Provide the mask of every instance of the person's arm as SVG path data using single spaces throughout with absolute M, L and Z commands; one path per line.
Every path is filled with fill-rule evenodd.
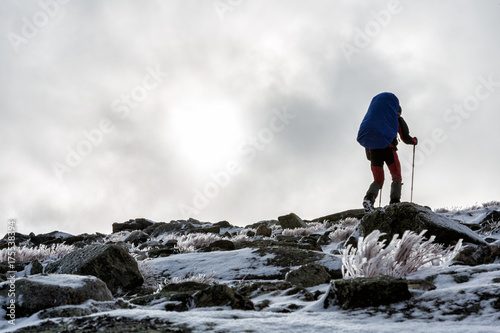
M 400 137 L 405 144 L 413 145 L 417 145 L 418 141 L 416 137 L 411 137 L 409 133 L 409 129 L 408 126 L 404 120 L 400 115 L 398 119 L 399 121 L 399 133 Z

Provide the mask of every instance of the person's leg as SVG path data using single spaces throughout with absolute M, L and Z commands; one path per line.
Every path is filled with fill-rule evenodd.
M 384 172 L 383 168 L 384 160 L 384 156 L 383 149 L 375 149 L 371 151 L 371 168 L 374 179 L 365 195 L 363 205 L 365 206 L 365 210 L 368 211 L 373 210 L 373 206 L 379 192 L 383 185 L 384 181 Z
M 390 198 L 390 204 L 399 203 L 401 198 L 402 180 L 401 171 L 401 167 L 397 152 L 397 151 L 391 149 L 390 156 L 388 156 L 389 160 L 392 163 L 387 163 L 392 178 Z

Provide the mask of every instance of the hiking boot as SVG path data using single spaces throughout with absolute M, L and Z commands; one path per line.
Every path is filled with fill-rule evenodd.
M 373 182 L 370 186 L 364 198 L 363 205 L 365 212 L 370 212 L 374 210 L 374 203 L 381 188 L 381 185 L 375 182 Z
M 369 213 L 374 211 L 373 203 L 369 200 L 365 199 L 363 202 L 363 205 L 365 213 Z
M 400 201 L 401 196 L 402 182 L 398 181 L 395 181 L 391 183 L 390 203 L 390 204 L 399 203 Z

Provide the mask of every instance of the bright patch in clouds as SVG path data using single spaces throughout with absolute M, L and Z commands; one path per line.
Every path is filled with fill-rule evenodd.
M 242 127 L 237 108 L 229 103 L 219 102 L 208 102 L 201 100 L 194 100 L 178 106 L 172 111 L 168 118 L 170 131 L 170 139 L 175 141 L 178 156 L 180 155 L 188 164 L 192 166 L 193 170 L 200 171 L 216 167 L 227 162 L 235 153 L 238 143 L 242 138 Z

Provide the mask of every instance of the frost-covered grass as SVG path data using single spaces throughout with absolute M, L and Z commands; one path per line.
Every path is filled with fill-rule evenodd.
M 35 259 L 43 263 L 48 260 L 56 260 L 73 251 L 76 248 L 72 245 L 67 245 L 63 243 L 58 244 L 52 244 L 51 246 L 47 246 L 42 244 L 35 247 L 31 247 L 26 245 L 20 246 L 16 246 L 0 250 L 0 262 L 7 261 L 10 256 L 9 257 L 9 253 L 14 253 L 14 259 L 17 261 L 31 261 Z
M 353 233 L 356 229 L 359 224 L 359 220 L 355 218 L 347 218 L 342 220 L 337 224 L 331 227 L 332 231 L 329 235 L 329 239 L 333 242 L 341 242 L 347 240 Z
M 461 248 L 461 240 L 453 247 L 444 248 L 442 245 L 433 243 L 435 236 L 431 236 L 427 241 L 423 236 L 425 230 L 419 234 L 407 230 L 400 239 L 397 233 L 386 247 L 385 240 L 378 240 L 384 233 L 376 230 L 365 237 L 360 237 L 358 241 L 357 248 L 353 248 L 351 244 L 344 250 L 342 260 L 342 273 L 344 278 L 363 277 L 372 277 L 380 275 L 386 275 L 401 278 L 405 277 L 417 271 L 421 268 L 427 266 L 445 266 L 454 258 Z
M 440 213 L 457 213 L 467 211 L 472 211 L 479 210 L 485 208 L 487 208 L 500 207 L 500 201 L 491 201 L 480 204 L 476 204 L 469 206 L 462 207 L 456 206 L 450 207 L 446 207 L 435 209 L 435 212 Z
M 287 229 L 283 229 L 282 234 L 284 236 L 305 236 L 323 231 L 327 230 L 327 222 L 320 223 L 318 222 L 312 222 L 307 224 L 309 225 L 308 226 L 304 228 Z
M 194 252 L 200 249 L 204 248 L 208 246 L 212 243 L 219 240 L 229 240 L 235 243 L 252 240 L 246 234 L 247 230 L 243 230 L 231 238 L 227 237 L 223 237 L 217 234 L 211 233 L 192 233 L 185 235 L 167 234 L 163 234 L 158 236 L 151 239 L 152 241 L 156 241 L 162 243 L 172 240 L 177 241 L 176 248 L 181 253 L 187 253 Z
M 359 223 L 359 220 L 355 218 L 346 218 L 333 225 L 329 227 L 330 221 L 325 221 L 321 223 L 317 222 L 308 223 L 308 227 L 304 228 L 288 229 L 284 229 L 281 234 L 285 236 L 307 236 L 313 234 L 322 234 L 329 230 L 331 231 L 329 238 L 331 242 L 338 242 L 345 241 L 354 231 Z

